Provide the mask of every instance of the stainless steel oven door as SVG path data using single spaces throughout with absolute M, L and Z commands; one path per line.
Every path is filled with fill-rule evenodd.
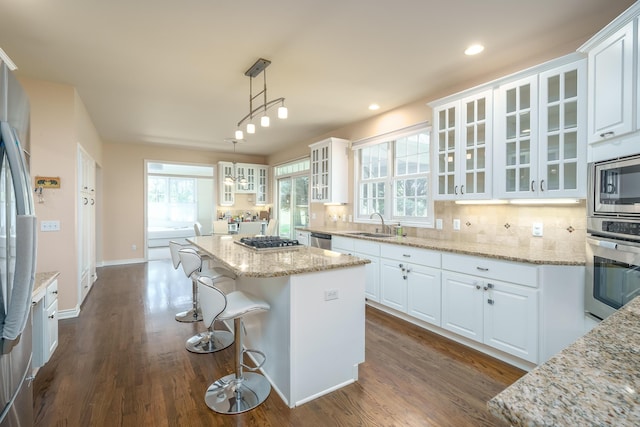
M 588 236 L 586 249 L 587 257 L 587 279 L 585 297 L 585 311 L 603 320 L 612 314 L 636 296 L 640 295 L 640 244 L 636 243 L 592 236 Z
M 640 215 L 640 155 L 631 157 L 590 164 L 588 181 L 589 185 L 588 194 L 591 199 L 589 203 L 589 215 L 612 215 L 633 216 Z

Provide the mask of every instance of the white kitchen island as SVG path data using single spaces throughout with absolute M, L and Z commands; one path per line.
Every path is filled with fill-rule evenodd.
M 247 334 L 245 346 L 263 351 L 268 358 L 261 371 L 270 381 L 274 389 L 290 407 L 295 407 L 358 380 L 358 365 L 365 360 L 365 264 L 370 261 L 335 252 L 303 246 L 292 249 L 260 251 L 235 244 L 239 236 L 216 236 L 199 236 L 188 240 L 223 266 L 236 274 L 236 289 L 249 292 L 268 301 L 271 311 L 244 317 Z

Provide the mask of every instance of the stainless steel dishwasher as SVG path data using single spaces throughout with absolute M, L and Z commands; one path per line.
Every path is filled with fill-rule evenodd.
M 312 232 L 310 235 L 310 246 L 319 248 L 324 249 L 331 250 L 331 234 L 317 233 Z

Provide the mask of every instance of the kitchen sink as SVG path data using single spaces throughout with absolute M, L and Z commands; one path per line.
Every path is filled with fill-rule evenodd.
M 386 238 L 393 237 L 392 235 L 379 233 L 363 232 L 351 232 L 347 234 L 349 234 L 357 236 L 369 237 L 378 238 Z

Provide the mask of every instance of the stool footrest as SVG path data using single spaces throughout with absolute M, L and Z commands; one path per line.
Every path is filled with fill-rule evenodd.
M 241 366 L 250 371 L 256 371 L 260 369 L 264 364 L 266 361 L 266 356 L 262 351 L 250 349 L 244 349 L 242 352 L 241 360 L 243 360 L 243 357 L 245 353 L 249 353 L 258 354 L 262 357 L 262 362 L 258 365 L 256 367 L 252 367 L 245 364 L 242 361 L 240 362 Z

